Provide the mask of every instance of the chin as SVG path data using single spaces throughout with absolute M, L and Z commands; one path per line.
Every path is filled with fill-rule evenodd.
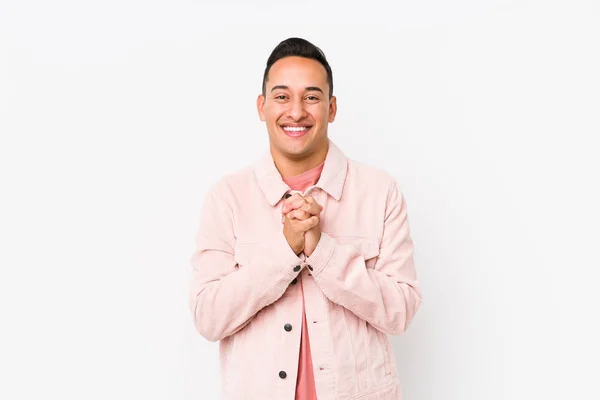
M 296 157 L 305 155 L 309 153 L 307 146 L 301 145 L 287 145 L 289 146 L 284 146 L 284 149 L 283 149 L 285 153 L 291 156 L 296 156 Z
M 299 138 L 292 138 L 284 133 L 282 133 L 280 129 L 276 129 L 275 135 L 271 135 L 272 145 L 278 152 L 291 158 L 300 159 L 304 158 L 316 151 L 319 146 L 320 139 L 315 137 L 313 133 Z

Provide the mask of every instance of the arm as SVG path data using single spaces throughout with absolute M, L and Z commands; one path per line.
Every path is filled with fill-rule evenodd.
M 391 334 L 399 334 L 405 331 L 419 308 L 421 301 L 421 290 L 416 274 L 413 257 L 414 249 L 409 226 L 406 202 L 397 184 L 394 180 L 388 194 L 380 253 L 374 268 L 367 268 L 362 254 L 352 245 L 339 243 L 336 239 L 322 232 L 321 237 L 313 253 L 305 261 L 313 267 L 313 276 L 326 297 L 349 310 L 381 331 Z
M 275 235 L 270 243 L 261 243 L 262 248 L 257 249 L 249 265 L 239 268 L 234 258 L 235 244 L 233 214 L 228 201 L 229 188 L 225 182 L 221 182 L 206 197 L 202 213 L 200 227 L 196 237 L 196 249 L 191 259 L 192 271 L 189 304 L 196 330 L 209 341 L 217 341 L 238 331 L 248 324 L 255 314 L 281 297 L 290 283 L 298 274 L 294 267 L 301 264 L 300 259 L 293 251 L 282 234 Z

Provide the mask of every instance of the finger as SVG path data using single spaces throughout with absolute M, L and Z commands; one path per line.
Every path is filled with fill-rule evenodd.
M 310 204 L 310 208 L 306 211 L 308 212 L 312 215 L 317 215 L 317 216 L 323 211 L 323 207 L 316 203 L 312 204 Z
M 315 203 L 311 204 L 308 203 L 303 206 L 299 209 L 303 210 L 312 215 L 316 215 L 317 216 L 322 212 L 323 208 L 319 205 Z
M 311 204 L 315 204 L 319 205 L 319 203 L 315 200 L 313 196 L 309 195 L 307 196 L 305 196 L 304 199 L 307 203 Z
M 314 210 L 317 210 L 318 208 L 321 212 L 323 209 L 323 208 L 312 196 L 308 195 L 309 196 L 305 196 L 304 199 L 308 204 L 316 206 L 312 209 Z
M 306 201 L 298 194 L 297 193 L 296 197 L 291 197 L 285 201 L 282 207 L 282 213 L 287 213 L 295 209 L 297 209 L 301 207 L 306 204 Z
M 284 196 L 285 197 L 283 201 L 284 204 L 286 204 L 302 197 L 300 193 L 295 193 L 291 195 L 289 193 Z
M 305 232 L 313 228 L 318 225 L 320 221 L 319 217 L 315 216 L 311 216 L 311 217 L 305 220 L 297 222 L 298 226 L 301 230 Z
M 310 218 L 311 216 L 312 215 L 303 210 L 299 209 L 296 210 L 293 210 L 290 212 L 286 214 L 288 218 L 289 219 L 293 219 L 302 221 Z

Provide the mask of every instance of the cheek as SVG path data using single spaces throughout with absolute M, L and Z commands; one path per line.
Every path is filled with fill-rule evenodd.
M 326 106 L 319 106 L 312 110 L 311 113 L 314 119 L 322 123 L 328 121 L 329 116 L 328 111 L 328 107 Z
M 265 107 L 263 110 L 266 121 L 269 122 L 277 123 L 282 114 L 281 110 L 277 107 L 276 106 L 273 106 L 269 107 Z

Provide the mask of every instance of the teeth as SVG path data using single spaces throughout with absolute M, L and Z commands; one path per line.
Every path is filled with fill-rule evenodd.
M 287 131 L 294 132 L 298 132 L 303 131 L 307 129 L 307 127 L 284 127 L 283 129 Z

